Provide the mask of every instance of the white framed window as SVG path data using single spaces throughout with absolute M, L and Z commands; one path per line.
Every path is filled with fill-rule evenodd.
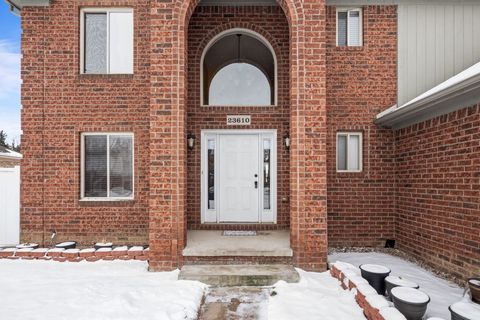
M 134 137 L 133 133 L 81 133 L 81 200 L 132 200 L 134 196 Z
M 133 9 L 129 8 L 82 8 L 80 14 L 80 73 L 85 74 L 133 74 L 133 39 L 134 35 L 133 14 Z
M 362 132 L 338 132 L 336 139 L 336 164 L 337 172 L 362 172 Z
M 233 28 L 217 34 L 205 47 L 201 57 L 200 66 L 200 102 L 202 106 L 272 106 L 277 105 L 277 57 L 274 49 L 267 39 L 253 30 L 241 28 Z
M 361 46 L 363 45 L 362 8 L 337 8 L 336 18 L 337 32 L 337 46 Z

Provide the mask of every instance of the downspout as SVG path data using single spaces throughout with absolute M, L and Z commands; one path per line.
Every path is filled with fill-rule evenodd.
M 46 241 L 45 243 L 46 226 L 45 222 L 46 218 L 45 192 L 46 174 L 45 165 L 46 161 L 45 160 L 45 149 L 46 145 L 45 140 L 45 132 L 46 128 L 45 127 L 46 119 L 45 114 L 46 92 L 46 61 L 45 63 L 46 57 L 46 37 L 44 34 L 43 42 L 42 46 L 44 51 L 42 65 L 43 63 L 43 82 L 42 121 L 42 168 L 43 172 L 42 177 L 43 177 L 42 186 L 42 224 L 43 228 L 42 237 L 42 243 L 45 248 Z M 46 31 L 46 24 L 45 20 L 46 20 L 45 12 L 43 9 L 43 24 L 42 29 Z

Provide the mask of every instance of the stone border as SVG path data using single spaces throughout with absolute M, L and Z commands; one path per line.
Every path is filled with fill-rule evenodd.
M 359 269 L 348 263 L 340 262 L 336 262 L 331 265 L 330 272 L 332 276 L 340 281 L 343 289 L 352 291 L 355 295 L 355 299 L 357 303 L 362 309 L 366 318 L 369 320 L 407 320 L 396 308 L 390 306 L 390 303 L 386 300 L 384 296 L 378 294 L 373 287 L 370 286 L 366 280 L 359 276 Z
M 79 249 L 47 248 L 40 248 L 36 249 L 26 248 L 21 249 L 11 248 L 0 249 L 0 259 L 10 259 L 14 260 L 18 259 L 29 260 L 51 260 L 61 262 L 76 262 L 83 261 L 94 262 L 100 260 L 110 261 L 113 260 L 136 260 L 147 261 L 149 257 L 149 248 L 145 248 L 141 246 L 133 246 L 131 247 L 123 246 L 112 248 L 102 248 L 97 250 L 93 248 Z

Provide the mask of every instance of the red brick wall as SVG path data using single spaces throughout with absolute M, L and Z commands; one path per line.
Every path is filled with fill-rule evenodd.
M 450 272 L 461 278 L 480 274 L 480 105 L 476 105 L 399 130 L 395 132 L 397 188 L 396 187 L 397 221 L 396 236 L 399 248 L 443 271 Z
M 282 202 L 282 198 L 289 198 L 289 154 L 283 144 L 283 136 L 289 129 L 289 25 L 284 13 L 280 7 L 267 7 L 255 6 L 251 7 L 201 6 L 196 8 L 190 20 L 188 35 L 188 94 L 187 117 L 187 131 L 193 133 L 197 138 L 194 149 L 187 152 L 187 214 L 188 228 L 192 229 L 233 228 L 273 229 L 289 227 L 289 201 Z M 277 129 L 277 225 L 202 225 L 200 218 L 201 209 L 200 182 L 201 144 L 200 138 L 202 129 L 232 129 L 226 126 L 226 118 L 228 114 L 238 115 L 243 114 L 252 116 L 251 126 L 237 126 L 233 129 Z M 202 53 L 210 40 L 221 32 L 232 28 L 243 28 L 252 30 L 264 36 L 273 47 L 277 55 L 278 71 L 278 101 L 277 106 L 265 107 L 205 107 L 200 105 L 200 62 Z
M 22 10 L 22 76 L 23 80 L 22 93 L 22 151 L 24 158 L 22 163 L 21 212 L 21 236 L 23 240 L 42 242 L 44 233 L 48 244 L 51 230 L 57 230 L 57 241 L 71 239 L 87 244 L 104 239 L 115 243 L 144 244 L 148 242 L 148 198 L 149 96 L 149 1 L 143 0 L 102 1 L 101 5 L 129 6 L 134 8 L 135 24 L 134 75 L 79 75 L 79 4 L 86 6 L 100 5 L 98 1 L 53 1 L 48 8 L 38 8 L 28 7 Z M 80 133 L 93 131 L 125 131 L 135 133 L 135 200 L 124 202 L 80 202 Z
M 394 187 L 393 136 L 390 130 L 382 129 L 373 124 L 374 115 L 396 103 L 396 58 L 397 40 L 396 34 L 397 22 L 396 6 L 363 6 L 363 47 L 336 47 L 336 8 L 328 6 L 327 11 L 327 121 L 328 133 L 327 137 L 328 197 L 328 240 L 330 246 L 374 246 L 383 245 L 386 238 L 393 238 L 395 218 L 394 205 Z M 336 135 L 337 131 L 358 131 L 363 133 L 363 171 L 359 173 L 336 173 Z

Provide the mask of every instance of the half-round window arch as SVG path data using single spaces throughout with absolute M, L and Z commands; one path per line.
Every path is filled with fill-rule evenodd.
M 247 29 L 234 28 L 223 32 L 212 39 L 203 52 L 201 60 L 201 105 L 240 106 L 263 106 L 276 104 L 276 80 L 277 66 L 275 53 L 272 47 L 264 37 L 257 33 Z

